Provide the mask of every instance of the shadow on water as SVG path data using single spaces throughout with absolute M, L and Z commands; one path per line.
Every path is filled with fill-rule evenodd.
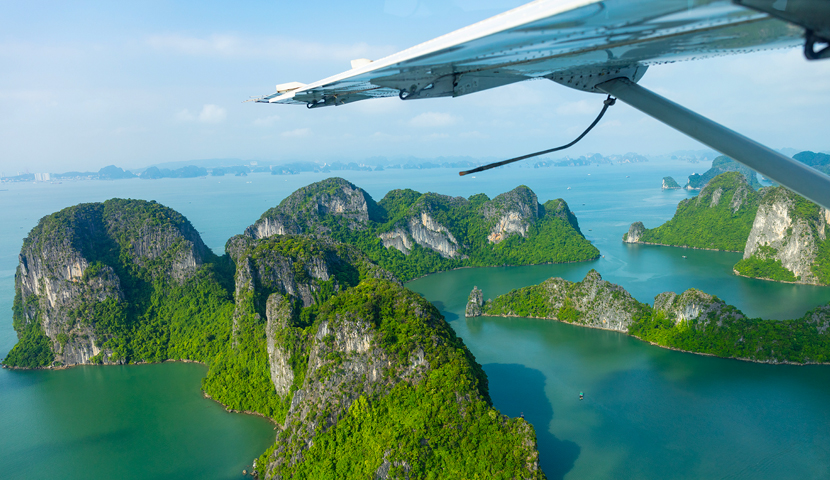
M 541 466 L 549 480 L 560 480 L 573 468 L 581 449 L 575 442 L 560 440 L 550 433 L 549 426 L 553 418 L 553 408 L 544 390 L 546 379 L 542 372 L 517 364 L 487 364 L 482 366 L 488 376 L 490 387 L 497 385 L 497 388 L 491 388 L 490 392 L 493 403 L 503 414 L 514 417 L 524 414 L 525 419 L 533 425 L 536 431 Z
M 459 319 L 460 317 L 458 314 L 448 309 L 444 302 L 440 301 L 433 301 L 432 304 L 445 318 L 447 322 L 451 322 Z

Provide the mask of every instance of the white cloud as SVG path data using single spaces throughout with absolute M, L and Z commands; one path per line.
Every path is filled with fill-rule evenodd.
M 349 44 L 330 44 L 302 41 L 280 37 L 252 38 L 228 34 L 216 34 L 204 37 L 197 37 L 175 34 L 152 35 L 146 39 L 146 44 L 156 50 L 191 56 L 212 56 L 236 58 L 283 59 L 319 60 L 329 60 L 348 61 L 352 59 L 366 57 L 374 60 L 393 53 L 397 49 L 389 46 L 371 46 L 364 42 Z
M 220 123 L 225 120 L 226 116 L 226 109 L 210 104 L 208 104 L 203 106 L 202 110 L 198 118 L 200 122 L 205 123 Z
M 310 128 L 299 128 L 293 130 L 282 132 L 280 136 L 287 138 L 299 138 L 306 137 L 310 136 L 311 132 Z
M 280 120 L 280 117 L 277 115 L 273 115 L 266 117 L 258 118 L 253 121 L 253 125 L 263 127 L 267 127 L 272 125 Z
M 450 126 L 456 124 L 459 120 L 459 118 L 448 113 L 432 112 L 426 112 L 416 116 L 409 122 L 411 126 L 422 128 L 432 128 Z

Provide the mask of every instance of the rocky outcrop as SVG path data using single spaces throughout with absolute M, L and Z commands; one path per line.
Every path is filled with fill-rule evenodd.
M 559 278 L 551 278 L 536 286 L 515 290 L 484 304 L 481 314 L 500 316 L 524 316 L 545 318 L 592 327 L 626 332 L 637 316 L 641 314 L 643 306 L 620 286 L 603 280 L 598 272 L 592 269 L 581 282 L 572 282 Z M 539 301 L 527 304 L 527 298 L 532 298 Z
M 640 238 L 645 231 L 645 228 L 642 222 L 635 222 L 630 225 L 629 231 L 623 236 L 623 242 L 628 243 L 638 243 L 640 240 Z
M 410 218 L 408 224 L 410 234 L 415 243 L 435 251 L 445 258 L 466 257 L 458 253 L 459 247 L 459 243 L 447 227 L 435 221 L 428 212 L 422 211 L 419 216 Z
M 662 180 L 662 188 L 663 190 L 670 189 L 680 189 L 681 187 L 672 177 L 668 176 L 669 177 L 664 177 Z
M 725 321 L 742 319 L 746 318 L 741 312 L 727 304 L 718 298 L 695 289 L 689 289 L 679 295 L 673 292 L 664 292 L 655 297 L 654 304 L 654 311 L 664 315 L 678 324 L 685 322 L 696 322 L 696 328 L 704 328 L 711 322 L 715 322 L 719 328 Z
M 465 317 L 476 317 L 482 315 L 482 308 L 484 304 L 483 292 L 475 286 L 472 291 L 471 291 L 465 311 Z
M 580 261 L 599 257 L 598 252 L 582 235 L 576 218 L 562 199 L 548 201 L 542 207 L 533 191 L 523 185 L 492 199 L 481 193 L 467 198 L 417 192 L 409 189 L 391 190 L 378 204 L 364 191 L 341 178 L 331 178 L 300 189 L 264 214 L 261 219 L 246 229 L 244 236 L 254 239 L 267 238 L 271 236 L 300 234 L 326 237 L 361 248 L 375 261 L 391 269 L 404 281 L 437 271 L 471 265 L 507 265 Z M 415 259 L 408 263 L 401 262 L 398 252 L 406 256 L 415 255 Z M 492 248 L 509 240 L 511 247 Z M 556 242 L 547 241 L 552 236 L 561 240 Z M 379 243 L 385 249 L 376 249 Z
M 294 374 L 290 364 L 291 353 L 288 348 L 285 341 L 279 341 L 285 339 L 284 333 L 290 332 L 293 312 L 290 301 L 287 297 L 277 293 L 273 293 L 268 298 L 266 306 L 267 321 L 266 326 L 266 345 L 268 356 L 271 379 L 277 394 L 282 397 L 288 395 L 294 380 Z
M 107 309 L 114 321 L 123 319 L 131 299 L 126 298 L 123 282 L 134 285 L 136 281 L 131 271 L 137 271 L 144 281 L 183 283 L 194 276 L 210 253 L 195 230 L 185 218 L 176 212 L 153 202 L 114 199 L 103 203 L 84 204 L 68 208 L 43 218 L 24 241 L 15 278 L 16 302 L 20 307 L 16 312 L 15 324 L 19 334 L 28 328 L 37 326 L 48 339 L 57 364 L 72 365 L 89 363 L 94 357 L 96 362 L 120 363 L 124 358 L 112 358 L 113 351 L 102 346 L 113 334 L 96 327 L 102 309 Z
M 288 391 L 289 408 L 272 453 L 256 462 L 258 474 L 264 478 L 291 478 L 307 459 L 320 455 L 318 444 L 329 445 L 326 451 L 338 456 L 338 447 L 331 443 L 335 438 L 351 456 L 363 446 L 359 436 L 366 435 L 378 444 L 358 460 L 372 466 L 369 478 L 390 478 L 409 470 L 411 455 L 416 454 L 423 466 L 433 462 L 434 447 L 446 441 L 439 436 L 425 433 L 424 424 L 433 432 L 446 431 L 446 436 L 455 436 L 469 428 L 474 416 L 482 414 L 475 407 L 488 399 L 483 376 L 477 377 L 476 369 L 459 371 L 453 378 L 451 390 L 430 388 L 431 395 L 448 396 L 447 400 L 428 406 L 431 402 L 420 402 L 403 410 L 408 415 L 415 415 L 418 421 L 407 426 L 397 421 L 379 431 L 375 425 L 389 423 L 388 419 L 377 417 L 375 411 L 383 411 L 385 415 L 401 415 L 397 402 L 407 402 L 415 390 L 446 373 L 455 362 L 466 362 L 467 350 L 434 307 L 420 296 L 386 281 L 374 279 L 342 293 L 338 305 L 346 306 L 331 311 L 323 302 L 318 319 L 293 341 L 306 360 L 298 362 L 300 377 L 292 377 L 296 391 L 286 390 L 288 376 L 281 377 L 279 391 Z M 526 463 L 514 478 L 544 478 L 538 466 L 535 437 L 524 420 L 501 417 L 494 412 L 493 418 L 500 418 L 503 432 L 512 434 L 511 447 L 525 451 Z M 432 425 L 435 414 L 430 408 L 440 408 L 457 420 L 451 425 Z M 485 452 L 459 452 L 454 455 L 479 455 Z M 382 313 L 395 311 L 394 317 Z M 456 448 L 444 443 L 442 448 Z
M 384 247 L 388 249 L 390 248 L 394 248 L 400 251 L 405 255 L 409 254 L 414 244 L 414 241 L 407 231 L 399 227 L 390 232 L 380 233 L 378 236 L 381 240 Z
M 378 209 L 376 204 L 369 194 L 344 179 L 333 177 L 304 187 L 296 191 L 283 200 L 279 205 L 265 212 L 259 220 L 245 230 L 245 235 L 256 239 L 265 238 L 276 235 L 307 233 L 326 233 L 329 229 L 321 220 L 327 217 L 333 217 L 343 220 L 350 230 L 365 228 L 370 219 L 380 220 Z
M 783 187 L 775 187 L 766 194 L 760 204 L 747 241 L 743 256 L 744 260 L 756 259 L 761 262 L 780 262 L 781 266 L 792 273 L 797 283 L 818 284 L 827 284 L 829 279 L 819 278 L 816 267 L 826 264 L 830 259 L 818 258 L 821 247 L 827 240 L 830 212 Z
M 677 246 L 691 248 L 733 251 L 743 251 L 763 191 L 755 192 L 740 172 L 725 172 L 707 182 L 696 197 L 682 200 L 678 205 L 676 212 L 672 219 L 657 228 L 649 229 L 643 228 L 640 222 L 633 223 L 629 232 L 623 235 L 623 242 Z
M 480 211 L 484 218 L 494 223 L 487 237 L 489 243 L 498 244 L 512 234 L 518 234 L 526 238 L 529 228 L 539 219 L 541 207 L 534 192 L 525 186 L 521 186 L 509 192 L 499 195 L 492 200 L 482 205 Z

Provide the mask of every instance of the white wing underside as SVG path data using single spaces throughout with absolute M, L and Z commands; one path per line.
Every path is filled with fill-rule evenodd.
M 573 75 L 599 68 L 608 69 L 650 65 L 794 46 L 803 40 L 803 29 L 764 14 L 738 6 L 727 0 L 539 0 L 381 59 L 308 85 L 294 84 L 291 91 L 269 95 L 256 100 L 265 103 L 337 105 L 365 99 L 400 95 L 401 90 L 418 93 L 417 98 L 459 96 L 527 79 Z

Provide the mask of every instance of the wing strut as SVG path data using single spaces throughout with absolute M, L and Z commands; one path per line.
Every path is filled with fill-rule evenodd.
M 821 206 L 830 209 L 830 177 L 725 127 L 677 104 L 627 79 L 622 78 L 613 80 L 597 85 L 597 89 L 615 97 L 648 115 L 755 170 L 766 177 L 798 193 Z

